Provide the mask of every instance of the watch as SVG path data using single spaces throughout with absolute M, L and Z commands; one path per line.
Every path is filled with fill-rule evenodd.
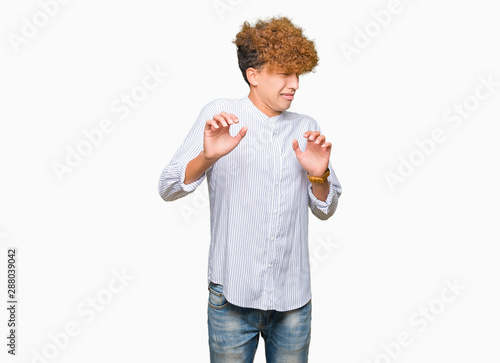
M 311 183 L 324 183 L 327 178 L 330 174 L 329 168 L 327 168 L 326 172 L 321 176 L 320 177 L 316 177 L 312 176 L 306 171 L 307 175 L 308 178 Z

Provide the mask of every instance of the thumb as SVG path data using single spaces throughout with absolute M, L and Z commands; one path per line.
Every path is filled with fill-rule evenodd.
M 249 127 L 245 126 L 240 129 L 240 131 L 233 137 L 237 140 L 238 144 L 244 136 L 245 136 L 248 129 L 248 128 Z
M 302 153 L 302 152 L 299 147 L 298 141 L 295 139 L 293 139 L 292 144 L 292 146 L 294 150 L 297 157 L 298 158 Z

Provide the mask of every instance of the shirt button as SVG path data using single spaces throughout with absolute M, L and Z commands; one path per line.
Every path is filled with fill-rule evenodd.
M 277 187 L 279 183 L 277 182 L 275 184 Z
M 274 239 L 274 237 L 269 238 L 271 239 L 272 242 Z
M 279 158 L 279 154 L 276 154 L 276 158 Z
M 268 268 L 271 268 L 271 265 L 269 263 Z
M 276 208 L 274 211 L 274 214 L 278 213 L 277 212 Z

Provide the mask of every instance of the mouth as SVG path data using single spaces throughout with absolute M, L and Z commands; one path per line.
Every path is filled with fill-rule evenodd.
M 284 93 L 280 94 L 280 96 L 286 99 L 291 101 L 292 100 L 294 99 L 294 93 Z

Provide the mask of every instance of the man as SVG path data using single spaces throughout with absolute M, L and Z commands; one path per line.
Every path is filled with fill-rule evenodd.
M 294 26 L 287 17 L 258 20 L 253 27 L 245 21 L 235 40 L 239 64 L 244 79 L 250 87 L 249 95 L 241 99 L 216 99 L 205 106 L 183 142 L 161 174 L 158 191 L 165 201 L 172 201 L 190 194 L 207 178 L 210 203 L 211 239 L 208 264 L 208 325 L 211 362 L 253 362 L 260 334 L 264 337 L 267 362 L 307 362 L 311 331 L 311 295 L 308 247 L 308 209 L 319 219 L 326 220 L 334 214 L 342 189 L 330 163 L 331 143 L 327 142 L 316 121 L 309 116 L 287 111 L 299 87 L 299 75 L 310 72 L 319 63 L 314 43 L 303 36 L 302 29 Z

